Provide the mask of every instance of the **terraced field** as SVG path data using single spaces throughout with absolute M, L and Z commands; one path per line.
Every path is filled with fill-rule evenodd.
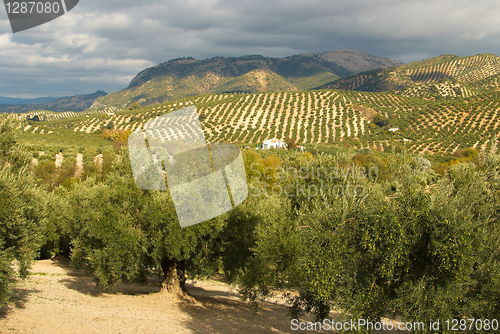
M 478 84 L 479 85 L 484 88 L 490 90 L 496 90 L 494 91 L 500 90 L 500 75 L 497 74 L 489 77 L 480 81 Z
M 408 87 L 402 91 L 403 95 L 415 97 L 423 97 L 428 99 L 445 98 L 450 98 L 462 97 L 467 98 L 476 95 L 482 91 L 481 87 L 477 85 L 472 85 L 464 83 L 453 81 L 446 80 L 442 80 L 439 82 L 426 84 L 422 84 Z
M 339 89 L 363 91 L 388 91 L 392 89 L 397 90 L 414 87 L 418 90 L 421 84 L 437 83 L 444 80 L 451 80 L 465 84 L 476 84 L 486 89 L 498 88 L 498 76 L 500 73 L 500 57 L 493 54 L 486 53 L 467 57 L 460 57 L 453 55 L 445 55 L 411 63 L 394 68 L 382 69 L 361 73 L 335 81 L 319 87 L 325 89 Z
M 496 74 L 500 73 L 500 57 L 492 54 L 483 54 L 469 57 L 443 56 L 429 59 L 421 62 L 417 62 L 401 66 L 399 73 L 410 78 L 415 82 L 425 83 L 430 82 L 435 82 L 441 79 L 445 79 L 454 78 L 461 82 L 476 82 Z
M 45 110 L 41 110 L 33 111 L 28 113 L 16 114 L 11 114 L 15 117 L 19 119 L 32 118 L 37 115 L 41 121 L 51 121 L 65 119 L 69 118 L 73 118 L 106 112 L 110 113 L 118 111 L 120 109 L 113 107 L 105 107 L 98 109 L 89 109 L 85 111 L 81 112 L 75 112 L 71 111 L 65 112 L 54 112 Z
M 128 130 L 134 130 L 153 118 L 189 105 L 196 105 L 204 132 L 208 142 L 226 142 L 258 144 L 269 138 L 292 138 L 303 144 L 315 144 L 324 143 L 345 145 L 357 148 L 366 147 L 382 150 L 405 147 L 411 152 L 451 153 L 461 148 L 490 146 L 498 139 L 500 131 L 500 93 L 493 91 L 483 91 L 466 84 L 446 82 L 437 84 L 423 85 L 420 90 L 414 89 L 393 93 L 378 93 L 330 90 L 291 92 L 274 92 L 247 94 L 210 94 L 181 99 L 136 110 L 92 110 L 82 113 L 66 113 L 54 115 L 42 112 L 39 117 L 47 121 L 23 123 L 22 130 L 33 135 L 43 136 L 49 134 L 65 136 L 63 130 L 79 134 L 100 136 L 102 128 Z M 372 123 L 372 119 L 376 112 L 389 120 L 389 125 L 383 128 Z M 445 99 L 429 99 L 428 95 L 435 94 L 436 89 Z

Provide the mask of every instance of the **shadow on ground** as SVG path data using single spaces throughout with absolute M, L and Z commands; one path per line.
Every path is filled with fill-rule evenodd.
M 279 303 L 263 302 L 259 304 L 258 308 L 251 307 L 248 303 L 241 302 L 239 293 L 215 289 L 206 289 L 194 286 L 187 286 L 194 302 L 183 301 L 179 305 L 179 309 L 189 315 L 191 319 L 184 322 L 184 326 L 196 333 L 217 333 L 221 334 L 244 333 L 300 333 L 304 334 L 311 333 L 340 332 L 329 328 L 316 327 L 317 330 L 300 330 L 294 326 L 293 330 L 290 315 L 286 306 Z M 309 313 L 300 319 L 305 329 L 307 322 L 314 323 L 314 317 Z M 339 313 L 331 312 L 329 320 L 344 322 L 346 321 Z M 376 331 L 372 334 L 391 334 L 395 331 L 384 330 Z M 399 333 L 409 333 L 403 331 Z
M 10 297 L 10 302 L 5 306 L 0 308 L 0 318 L 5 318 L 12 312 L 16 309 L 24 309 L 27 301 L 30 295 L 38 293 L 40 291 L 32 289 L 18 288 L 13 288 Z
M 145 295 L 160 292 L 160 280 L 154 277 L 148 277 L 146 282 L 142 283 L 123 283 L 105 287 L 98 285 L 85 269 L 77 269 L 70 264 L 70 259 L 62 257 L 58 257 L 52 260 L 55 265 L 65 271 L 65 274 L 70 278 L 64 278 L 59 281 L 68 288 L 84 294 L 96 297 L 106 294 L 140 295 Z
M 240 295 L 235 292 L 207 290 L 203 288 L 194 286 L 187 286 L 194 302 L 185 301 L 180 303 L 179 309 L 190 315 L 190 320 L 184 323 L 185 327 L 197 333 L 218 333 L 222 334 L 237 333 L 292 333 L 291 326 L 291 320 L 286 306 L 267 302 L 259 304 L 258 308 L 251 307 L 248 303 L 243 302 L 238 299 Z M 302 333 L 318 333 L 314 331 L 299 331 Z M 212 315 L 207 318 L 207 314 Z M 312 321 L 309 317 L 307 320 Z
M 258 308 L 253 308 L 247 303 L 241 301 L 239 293 L 230 289 L 221 281 L 210 280 L 203 281 L 198 284 L 188 281 L 186 285 L 190 296 L 177 297 L 165 291 L 161 292 L 158 278 L 146 284 L 121 284 L 105 288 L 96 285 L 92 278 L 83 270 L 77 270 L 71 266 L 68 259 L 57 260 L 52 263 L 58 267 L 62 277 L 58 280 L 68 288 L 79 292 L 83 294 L 97 297 L 109 294 L 139 296 L 154 294 L 150 299 L 140 299 L 138 311 L 143 311 L 140 307 L 144 307 L 144 318 L 150 313 L 147 307 L 164 309 L 166 316 L 165 320 L 173 322 L 187 332 L 212 334 L 255 333 L 324 333 L 325 331 L 292 330 L 291 319 L 287 307 L 278 303 L 264 302 L 260 303 Z M 313 322 L 313 317 L 309 315 L 300 319 L 304 321 Z M 330 317 L 339 321 L 339 315 L 332 312 Z M 382 331 L 373 333 L 383 334 Z

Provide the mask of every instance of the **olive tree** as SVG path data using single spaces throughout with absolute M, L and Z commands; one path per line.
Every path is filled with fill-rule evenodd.
M 169 191 L 148 191 L 139 189 L 132 178 L 126 148 L 120 162 L 116 160 L 112 171 L 104 179 L 98 180 L 90 178 L 68 190 L 61 190 L 59 195 L 68 199 L 68 206 L 71 212 L 67 217 L 72 224 L 65 224 L 66 228 L 65 232 L 71 241 L 71 258 L 75 265 L 87 264 L 97 283 L 105 285 L 126 281 L 143 281 L 149 272 L 161 269 L 163 273 L 162 288 L 172 292 L 183 292 L 187 273 L 204 276 L 212 274 L 217 270 L 218 260 L 212 255 L 217 253 L 218 235 L 221 229 L 221 219 L 216 219 L 181 229 Z
M 253 239 L 245 268 L 241 271 L 239 280 L 250 299 L 256 300 L 276 287 L 296 288 L 300 294 L 290 298 L 293 317 L 305 312 L 313 312 L 318 320 L 325 318 L 333 308 L 340 310 L 348 317 L 378 320 L 383 317 L 399 315 L 411 321 L 427 321 L 431 319 L 496 318 L 500 312 L 500 239 L 499 235 L 500 156 L 483 154 L 479 164 L 465 163 L 452 166 L 444 177 L 439 181 L 429 168 L 421 168 L 419 160 L 402 153 L 388 162 L 391 177 L 386 180 L 364 180 L 342 173 L 333 179 L 307 176 L 284 181 L 293 186 L 280 201 L 290 200 L 289 206 L 276 202 L 276 207 L 287 208 L 281 214 L 269 209 L 270 215 L 261 214 L 261 220 L 249 234 Z M 348 183 L 364 186 L 363 196 L 332 196 L 326 191 L 308 191 L 314 189 L 326 189 L 325 184 L 347 187 Z M 336 166 L 335 160 L 324 156 L 315 156 L 308 167 L 321 167 Z
M 16 276 L 12 266 L 13 261 L 17 261 L 19 274 L 25 278 L 31 261 L 35 258 L 40 246 L 43 227 L 43 198 L 42 191 L 37 187 L 34 179 L 30 173 L 27 165 L 30 159 L 29 154 L 16 142 L 14 130 L 16 123 L 9 118 L 1 117 L 0 122 L 0 306 L 5 305 L 9 298 L 9 293 Z

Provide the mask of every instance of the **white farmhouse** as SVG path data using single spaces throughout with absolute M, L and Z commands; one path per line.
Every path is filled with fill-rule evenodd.
M 276 139 L 278 138 L 274 138 L 272 139 L 264 140 L 262 148 L 264 149 L 277 148 L 285 148 L 287 147 L 286 143 L 282 140 Z

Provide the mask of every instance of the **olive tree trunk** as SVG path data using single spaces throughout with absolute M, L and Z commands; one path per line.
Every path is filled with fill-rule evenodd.
M 162 291 L 164 291 L 175 294 L 187 294 L 187 291 L 185 287 L 186 278 L 184 270 L 184 261 L 177 261 L 174 259 L 167 258 L 163 258 L 161 262 L 161 266 L 163 271 L 163 278 L 161 284 Z

